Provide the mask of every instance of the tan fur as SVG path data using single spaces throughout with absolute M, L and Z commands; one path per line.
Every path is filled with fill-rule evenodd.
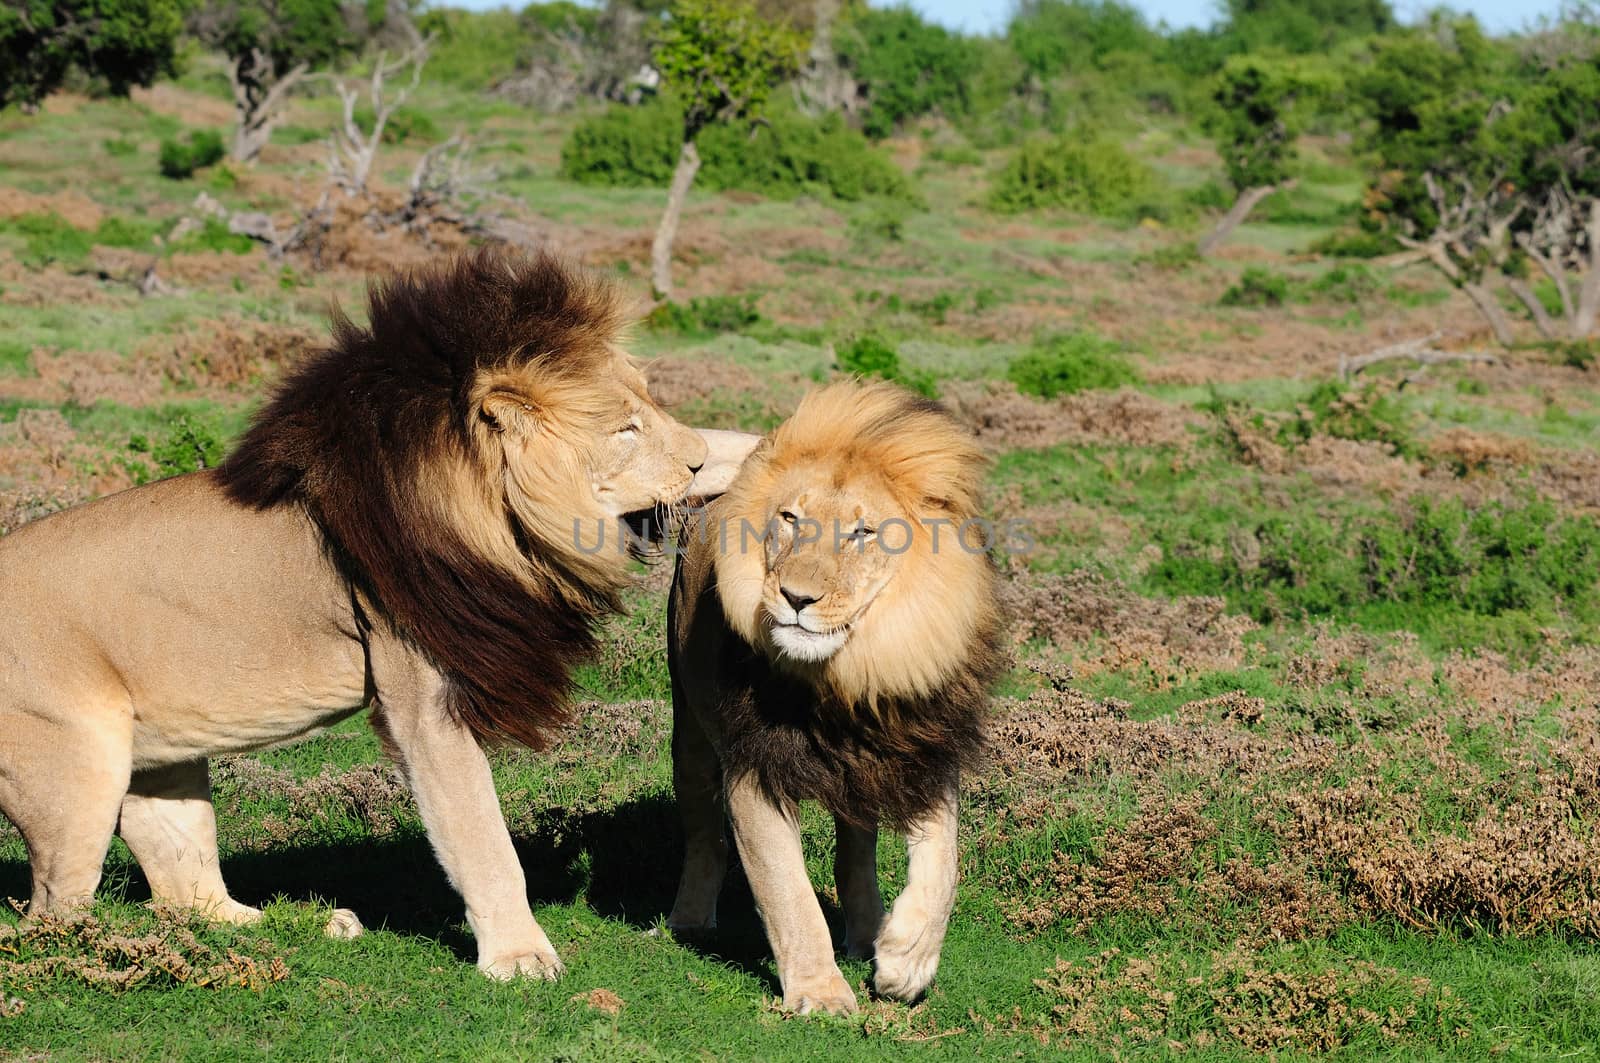
M 562 964 L 529 910 L 522 871 L 500 812 L 487 761 L 472 733 L 445 710 L 446 680 L 415 644 L 396 631 L 335 564 L 320 528 L 301 505 L 248 508 L 226 497 L 215 472 L 204 472 L 136 488 L 27 525 L 0 542 L 0 808 L 25 837 L 33 870 L 33 912 L 77 909 L 91 900 L 112 833 L 120 829 L 161 903 L 200 908 L 220 919 L 244 923 L 260 913 L 230 898 L 220 876 L 206 758 L 284 744 L 314 734 L 369 705 L 412 788 L 438 858 L 464 899 L 479 946 L 479 966 L 492 976 L 556 976 Z M 681 499 L 707 457 L 707 444 L 651 403 L 637 371 L 619 353 L 582 378 L 541 379 L 537 368 L 514 379 L 481 379 L 470 453 L 441 438 L 403 486 L 437 524 L 439 537 L 528 582 L 549 575 L 574 599 L 614 588 L 625 578 L 625 559 L 613 549 L 591 556 L 571 547 L 572 517 L 613 522 L 624 512 Z M 543 551 L 536 558 L 517 546 L 507 509 Z M 359 932 L 359 922 L 344 912 L 329 927 L 343 937 Z M 721 440 L 719 462 L 743 456 L 732 438 Z
M 893 733 L 901 722 L 881 715 L 920 698 L 938 698 L 964 676 L 989 674 L 997 625 L 994 571 L 969 526 L 965 549 L 957 541 L 961 523 L 975 517 L 984 459 L 969 435 L 946 414 L 888 385 L 844 383 L 816 392 L 748 459 L 723 498 L 710 507 L 679 563 L 670 606 L 669 647 L 674 699 L 674 783 L 686 834 L 686 860 L 668 925 L 683 932 L 712 927 L 727 856 L 719 797 L 725 799 L 739 853 L 776 960 L 786 1010 L 842 1013 L 856 1010 L 855 994 L 837 969 L 830 935 L 806 872 L 795 806 L 759 779 L 762 763 L 739 769 L 728 762 L 730 745 L 742 739 L 728 728 L 750 726 L 726 707 L 742 698 L 755 700 L 755 716 L 782 721 L 807 702 L 869 713 L 878 728 Z M 876 874 L 876 820 L 837 814 L 836 880 L 850 955 L 875 958 L 877 992 L 903 1000 L 916 999 L 933 980 L 954 900 L 957 865 L 957 780 L 953 769 L 927 786 L 928 804 L 905 824 L 911 866 L 907 883 L 886 921 Z M 730 665 L 753 650 L 789 679 L 779 689 Z M 846 534 L 859 525 L 879 535 L 835 546 L 835 521 Z M 823 524 L 822 539 L 806 543 L 804 520 Z M 950 521 L 935 545 L 933 521 Z M 763 543 L 745 530 L 764 531 L 774 529 Z M 794 700 L 761 705 L 766 695 Z
M 789 614 L 781 585 L 819 599 L 805 611 L 823 631 L 849 630 L 843 646 L 817 669 L 803 669 L 844 700 L 874 704 L 883 697 L 918 695 L 933 690 L 966 665 L 976 634 L 995 614 L 990 570 L 971 526 L 960 546 L 961 524 L 975 516 L 984 455 L 958 424 L 934 418 L 917 419 L 887 435 L 863 439 L 862 428 L 894 415 L 903 398 L 894 386 L 840 384 L 809 394 L 793 416 L 751 455 L 719 505 L 733 548 L 720 551 L 716 561 L 717 591 L 733 632 L 750 644 L 773 652 L 771 617 Z M 887 549 L 835 548 L 835 528 L 847 531 L 864 519 L 870 527 L 898 518 L 880 531 Z M 778 532 L 766 551 L 736 541 L 744 528 L 771 528 Z M 779 515 L 787 511 L 821 526 L 821 539 L 810 543 Z M 906 550 L 899 551 L 903 532 L 911 537 Z

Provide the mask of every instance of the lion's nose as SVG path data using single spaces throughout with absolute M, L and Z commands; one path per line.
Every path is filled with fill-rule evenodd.
M 780 587 L 780 592 L 785 599 L 797 613 L 818 600 L 816 597 L 794 592 L 785 587 Z

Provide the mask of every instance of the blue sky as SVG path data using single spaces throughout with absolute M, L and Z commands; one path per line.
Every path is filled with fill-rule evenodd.
M 1010 0 L 911 0 L 911 5 L 935 21 L 971 32 L 993 31 L 1003 26 L 1012 7 Z M 1529 19 L 1556 14 L 1561 0 L 1455 0 L 1445 6 L 1474 13 L 1488 29 L 1495 32 L 1521 28 Z M 1163 20 L 1173 26 L 1203 26 L 1213 22 L 1221 5 L 1213 0 L 1132 0 L 1152 21 Z M 1436 5 L 1422 0 L 1391 0 L 1398 15 L 1407 20 Z
M 933 21 L 970 32 L 992 32 L 1004 26 L 1012 6 L 1011 0 L 910 0 L 911 5 Z M 1475 14 L 1488 29 L 1496 32 L 1521 28 L 1531 19 L 1557 13 L 1561 0 L 1454 0 L 1448 6 Z M 1203 26 L 1213 21 L 1220 5 L 1214 0 L 1133 0 L 1152 21 L 1163 20 L 1174 26 Z M 483 9 L 503 6 L 520 7 L 525 0 L 435 0 L 439 5 Z M 1436 4 L 1422 0 L 1391 0 L 1401 19 L 1409 19 Z

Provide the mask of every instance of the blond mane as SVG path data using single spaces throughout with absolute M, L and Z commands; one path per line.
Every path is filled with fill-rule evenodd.
M 877 476 L 895 500 L 911 536 L 897 575 L 876 599 L 845 646 L 822 665 L 815 681 L 843 701 L 874 707 L 884 700 L 926 698 L 975 667 L 989 667 L 986 643 L 998 624 L 993 565 L 980 541 L 979 526 L 965 524 L 978 519 L 981 481 L 988 462 L 970 432 L 940 405 L 887 383 L 862 384 L 852 381 L 830 385 L 805 396 L 795 413 L 751 455 L 721 504 L 722 519 L 730 528 L 763 527 L 773 517 L 775 483 L 787 471 L 799 465 L 821 466 L 837 478 L 869 471 Z M 736 633 L 752 646 L 765 647 L 761 598 L 764 564 L 761 550 L 725 549 L 715 559 L 716 583 L 725 617 Z

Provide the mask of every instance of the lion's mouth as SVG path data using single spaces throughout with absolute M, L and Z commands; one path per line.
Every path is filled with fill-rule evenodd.
M 797 661 L 816 662 L 827 660 L 839 651 L 849 638 L 850 628 L 848 624 L 825 631 L 813 631 L 797 623 L 774 623 L 769 629 L 768 636 L 775 649 L 783 656 Z

